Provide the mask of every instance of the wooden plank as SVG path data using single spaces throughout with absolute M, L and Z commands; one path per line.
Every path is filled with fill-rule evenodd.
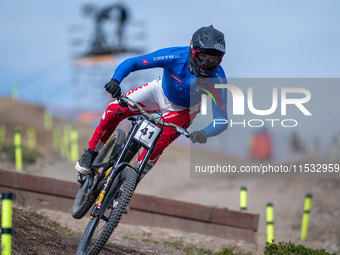
M 37 209 L 46 209 L 65 212 L 70 213 L 73 203 L 74 199 L 49 195 L 45 194 L 28 191 L 9 188 L 0 186 L 0 193 L 5 192 L 11 192 L 16 194 L 16 198 L 13 202 L 14 204 L 19 206 Z
M 48 194 L 70 198 L 74 198 L 77 193 L 78 187 L 80 186 L 75 183 L 49 178 L 30 175 L 25 174 L 27 175 L 22 175 L 21 179 L 20 180 L 20 188 L 24 190 L 29 190 L 38 192 L 46 194 Z
M 142 211 L 147 211 L 167 215 L 207 222 L 242 228 L 250 229 L 257 231 L 258 222 L 259 216 L 258 214 L 252 214 L 233 211 L 223 208 L 210 207 L 186 202 L 177 201 L 161 198 L 151 196 L 147 196 L 138 194 L 134 194 L 129 204 L 130 208 Z
M 206 235 L 233 240 L 242 240 L 246 242 L 256 242 L 256 232 L 252 230 L 248 229 L 234 227 L 193 220 L 194 219 L 188 219 L 167 215 L 150 212 L 131 209 L 128 215 L 123 215 L 121 222 L 123 223 L 135 225 L 142 225 L 152 227 L 156 227 L 174 229 Z M 13 202 L 17 205 L 24 207 L 62 211 L 69 214 L 73 203 L 73 199 L 37 193 L 0 186 L 0 193 L 5 192 L 11 192 L 16 194 L 16 198 Z
M 7 171 L 0 169 L 0 177 L 1 175 L 0 182 L 0 186 L 8 187 L 19 188 L 20 184 L 19 185 L 21 176 L 17 173 L 9 171 Z
M 235 211 L 232 211 L 225 208 L 221 208 L 211 207 L 212 212 L 211 213 L 211 222 L 217 224 L 232 226 L 240 228 L 253 229 L 251 230 L 257 231 L 258 229 L 259 215 L 257 214 L 253 214 Z
M 250 230 L 254 235 L 258 228 L 259 215 L 235 211 L 231 211 L 225 208 L 219 208 L 155 197 L 138 194 L 134 194 L 129 204 L 131 210 L 128 216 L 133 218 L 133 224 L 154 224 L 154 226 L 163 226 L 171 228 L 176 228 L 187 231 L 202 232 L 198 226 L 202 226 L 206 229 L 204 233 L 209 233 L 213 236 L 215 232 L 220 233 L 224 231 L 226 236 L 230 236 L 230 231 L 242 240 L 241 235 L 246 235 L 246 240 L 255 238 L 246 231 Z M 27 206 L 70 212 L 79 184 L 60 180 L 7 171 L 0 169 L 0 191 L 12 190 L 18 197 L 17 203 L 23 206 Z M 148 220 L 147 221 L 142 217 L 146 216 Z M 133 215 L 140 213 L 138 217 Z M 178 218 L 177 222 L 172 218 Z M 172 221 L 163 223 L 169 219 Z M 210 224 L 208 228 L 206 224 Z
M 161 214 L 170 215 L 186 218 L 192 218 L 197 220 L 210 222 L 211 218 L 211 211 L 210 207 L 200 205 L 196 204 L 178 201 L 150 196 L 143 195 L 139 194 L 134 194 L 129 204 L 130 208 L 135 208 L 133 209 L 144 211 L 148 211 Z
M 175 229 L 187 232 L 192 232 L 206 235 L 215 236 L 221 238 L 233 240 L 241 240 L 254 243 L 256 242 L 256 232 L 249 229 L 245 229 L 232 227 L 224 225 L 215 224 L 187 219 L 180 218 L 172 216 L 143 211 L 131 210 L 128 215 L 123 215 L 121 222 L 128 224 L 139 225 L 143 225 L 153 227 L 159 227 L 164 228 Z
M 50 178 L 35 176 L 27 174 L 19 173 L 9 171 L 1 170 L 0 168 L 0 186 L 9 187 L 41 193 L 70 198 L 74 198 L 76 195 L 79 188 L 79 184 L 74 183 Z

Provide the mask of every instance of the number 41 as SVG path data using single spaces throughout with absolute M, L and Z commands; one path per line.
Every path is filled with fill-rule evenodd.
M 147 135 L 148 129 L 146 126 L 145 128 L 141 129 L 142 136 L 143 134 L 144 136 Z M 151 132 L 149 132 L 149 136 L 148 139 L 151 139 L 152 135 L 153 137 L 154 131 Z

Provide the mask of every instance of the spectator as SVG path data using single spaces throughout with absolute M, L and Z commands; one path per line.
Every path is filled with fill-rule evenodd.
M 267 131 L 266 129 L 262 129 L 260 132 L 256 132 L 253 137 L 252 140 L 250 150 L 250 158 L 253 159 L 262 161 L 263 160 L 271 160 L 273 156 L 272 140 L 270 135 Z

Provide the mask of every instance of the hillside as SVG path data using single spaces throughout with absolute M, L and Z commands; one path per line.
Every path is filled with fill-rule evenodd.
M 194 179 L 189 177 L 190 153 L 188 146 L 179 142 L 171 146 L 166 150 L 156 166 L 143 180 L 137 189 L 139 193 L 212 206 L 225 207 L 232 210 L 239 210 L 239 194 L 241 186 L 246 186 L 248 190 L 248 212 L 260 214 L 260 220 L 258 236 L 258 247 L 264 247 L 266 239 L 266 204 L 270 202 L 274 203 L 275 217 L 275 241 L 289 241 L 313 248 L 322 248 L 335 252 L 340 252 L 340 223 L 338 219 L 340 210 L 340 179 L 317 179 L 308 178 L 292 179 L 278 178 L 274 179 L 254 178 L 213 179 L 205 178 Z M 10 144 L 13 140 L 13 130 L 18 125 L 22 126 L 24 132 L 31 126 L 36 127 L 38 149 L 44 154 L 44 159 L 39 160 L 36 164 L 25 166 L 23 171 L 27 173 L 44 176 L 76 182 L 76 174 L 73 163 L 61 159 L 59 153 L 52 151 L 52 132 L 45 130 L 43 122 L 43 108 L 20 102 L 14 103 L 10 100 L 1 98 L 0 103 L 0 126 L 5 125 L 8 129 L 6 140 Z M 312 193 L 313 197 L 308 236 L 307 241 L 299 241 L 304 199 L 306 193 Z M 94 127 L 83 125 L 76 122 L 70 122 L 60 119 L 55 119 L 53 125 L 63 127 L 67 122 L 79 130 L 79 153 L 84 149 L 93 132 Z M 15 171 L 14 164 L 1 159 L 0 168 L 11 171 Z M 71 219 L 62 214 L 59 218 L 61 223 L 72 228 Z M 212 157 L 208 152 L 204 152 L 201 157 Z M 224 157 L 227 162 L 235 162 L 233 158 Z

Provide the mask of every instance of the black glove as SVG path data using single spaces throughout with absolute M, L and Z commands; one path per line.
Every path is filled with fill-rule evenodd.
M 119 85 L 120 84 L 116 79 L 112 79 L 112 80 L 108 82 L 105 86 L 107 92 L 108 92 L 113 95 L 111 96 L 114 98 L 119 97 L 121 94 L 121 89 Z
M 192 132 L 192 133 L 190 137 L 191 141 L 194 143 L 198 142 L 199 143 L 203 144 L 207 142 L 208 135 L 207 134 L 205 131 L 201 130 L 202 131 L 196 131 Z

